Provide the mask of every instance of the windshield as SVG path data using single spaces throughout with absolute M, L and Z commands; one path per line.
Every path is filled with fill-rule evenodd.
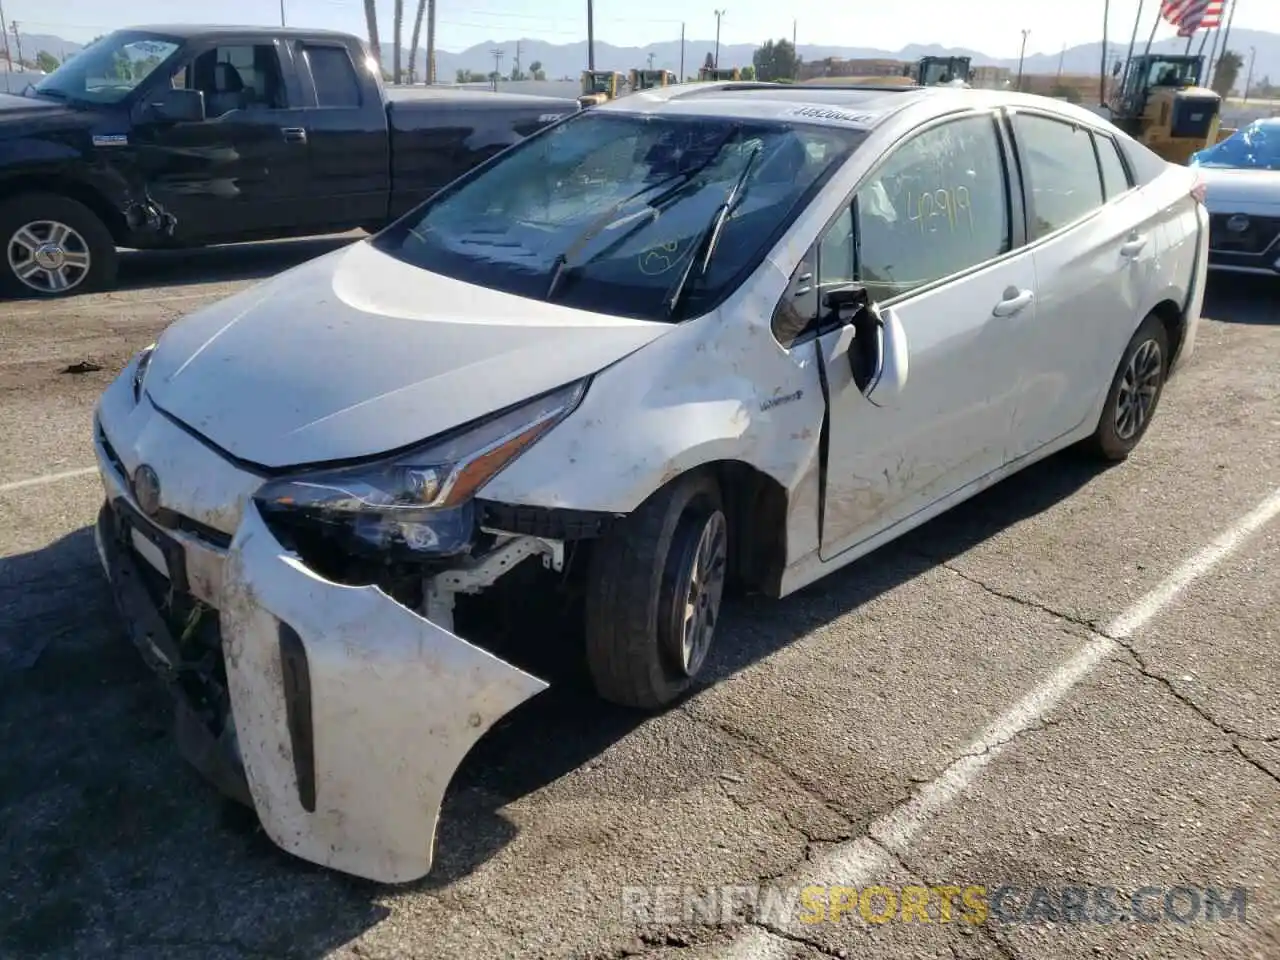
M 935 61 L 926 64 L 923 76 L 919 77 L 921 85 L 932 85 L 949 83 L 957 79 L 965 79 L 967 73 L 960 64 L 949 61 Z
M 477 176 L 443 193 L 371 241 L 390 255 L 424 269 L 488 288 L 601 313 L 655 320 L 677 320 L 709 310 L 746 278 L 813 193 L 866 136 L 862 131 L 806 124 L 610 114 L 589 110 L 528 140 Z M 759 150 L 731 216 L 725 222 L 705 272 L 694 269 L 682 299 L 683 309 L 672 315 L 666 303 L 699 241 L 755 150 Z
M 1164 86 L 1177 86 L 1194 85 L 1198 83 L 1199 63 L 1194 60 L 1189 61 L 1167 60 L 1156 58 L 1147 65 L 1146 82 L 1147 87 Z
M 589 76 L 590 91 L 594 93 L 606 93 L 610 92 L 612 85 L 612 74 L 593 74 Z
M 34 93 L 53 98 L 95 104 L 114 104 L 123 101 L 135 88 L 178 50 L 181 44 L 178 40 L 157 35 L 121 30 L 101 38 L 70 58 L 60 67 L 33 87 Z
M 1198 166 L 1274 170 L 1280 171 L 1280 119 L 1268 121 L 1256 121 L 1214 146 L 1198 152 L 1193 159 L 1193 163 Z

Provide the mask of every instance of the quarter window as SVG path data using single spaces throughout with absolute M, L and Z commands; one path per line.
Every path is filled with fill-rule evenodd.
M 949 122 L 920 133 L 897 148 L 858 193 L 856 200 L 857 276 L 874 299 L 887 299 L 968 270 L 1011 250 L 1009 203 L 1002 151 L 993 116 L 983 114 Z M 823 255 L 831 242 L 823 238 Z
M 1030 185 L 1031 239 L 1035 240 L 1085 217 L 1104 203 L 1104 192 L 1090 132 L 1073 124 L 1036 115 L 1018 113 L 1013 116 L 1013 126 L 1026 176 Z
M 318 107 L 360 108 L 362 102 L 361 91 L 354 67 L 346 49 L 338 46 L 306 46 L 306 56 L 313 80 Z
M 1126 169 L 1121 159 L 1116 142 L 1110 137 L 1094 134 L 1102 175 L 1104 188 L 1107 200 L 1112 199 L 1129 190 L 1131 186 Z

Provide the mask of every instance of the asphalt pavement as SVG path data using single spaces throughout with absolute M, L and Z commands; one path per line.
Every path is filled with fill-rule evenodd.
M 678 708 L 647 720 L 602 706 L 568 681 L 538 697 L 494 728 L 468 759 L 448 794 L 433 875 L 405 888 L 380 887 L 313 867 L 275 849 L 248 812 L 222 801 L 181 761 L 169 737 L 166 702 L 123 634 L 99 572 L 90 529 L 101 495 L 89 448 L 91 404 L 131 355 L 182 314 L 345 241 L 328 237 L 165 256 L 126 254 L 120 291 L 50 303 L 0 303 L 0 754 L 0 957 L 251 958 L 770 958 L 1280 958 L 1280 286 L 1235 278 L 1213 281 L 1195 357 L 1170 384 L 1150 433 L 1127 463 L 1102 471 L 1067 452 L 1035 466 L 787 601 L 739 599 L 728 608 L 708 686 Z

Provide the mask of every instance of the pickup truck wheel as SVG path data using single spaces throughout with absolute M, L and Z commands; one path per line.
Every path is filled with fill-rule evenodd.
M 729 530 L 718 485 L 711 475 L 693 472 L 658 491 L 597 543 L 588 574 L 585 616 L 587 665 L 596 691 L 604 699 L 624 706 L 653 710 L 668 706 L 690 688 L 706 661 L 719 618 L 729 556 Z
M 1162 394 L 1168 369 L 1169 348 L 1167 331 L 1158 316 L 1149 315 L 1140 326 L 1126 347 L 1114 376 L 1096 431 L 1084 444 L 1088 452 L 1101 459 L 1114 462 L 1125 460 L 1143 437 L 1151 422 Z
M 114 239 L 99 217 L 78 201 L 53 194 L 26 194 L 0 205 L 0 242 L 4 243 L 4 256 L 0 258 L 0 290 L 9 295 L 51 297 L 64 296 L 108 286 L 114 281 L 118 259 Z

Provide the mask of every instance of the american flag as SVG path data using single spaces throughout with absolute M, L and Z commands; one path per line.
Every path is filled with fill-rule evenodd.
M 1178 35 L 1184 38 L 1190 37 L 1199 30 L 1220 28 L 1222 21 L 1224 0 L 1163 0 L 1161 15 L 1163 19 L 1179 28 Z

